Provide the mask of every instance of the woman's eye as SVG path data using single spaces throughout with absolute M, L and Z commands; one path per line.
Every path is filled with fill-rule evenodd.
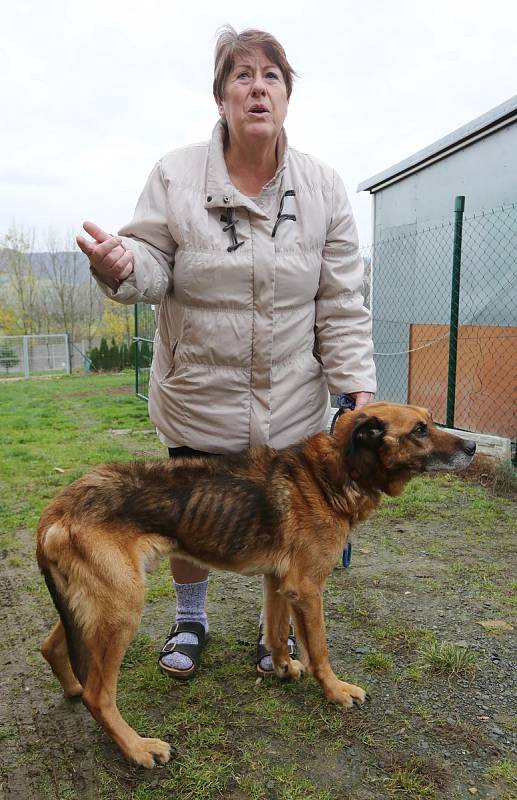
M 267 78 L 270 78 L 278 80 L 279 79 L 279 75 L 277 73 L 273 72 L 268 72 L 266 75 Z
M 237 74 L 237 79 L 244 79 L 249 78 L 249 73 L 245 71 Z

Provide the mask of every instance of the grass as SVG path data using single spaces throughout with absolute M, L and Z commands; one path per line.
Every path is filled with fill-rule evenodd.
M 396 798 L 405 798 L 408 800 L 435 800 L 436 796 L 436 788 L 431 784 L 421 775 L 416 767 L 410 765 L 404 768 L 400 768 L 394 771 L 392 776 L 386 783 L 386 788 L 389 795 Z
M 406 800 L 435 800 L 439 793 L 447 788 L 450 777 L 447 770 L 431 758 L 397 752 L 386 759 L 386 769 L 389 776 L 384 782 L 388 797 L 399 798 Z
M 384 653 L 375 652 L 364 655 L 362 662 L 364 668 L 371 671 L 388 673 L 393 671 L 395 665 L 392 657 Z
M 17 529 L 34 527 L 43 507 L 58 490 L 80 476 L 92 465 L 108 461 L 128 460 L 144 448 L 146 453 L 164 456 L 165 452 L 155 437 L 142 435 L 150 426 L 145 403 L 136 399 L 132 390 L 130 373 L 100 376 L 68 376 L 1 384 L 0 431 L 0 445 L 9 456 L 0 460 L 0 547 L 7 547 L 10 551 L 18 546 L 14 534 Z M 109 432 L 117 428 L 130 428 L 131 436 L 116 436 Z
M 500 495 L 516 498 L 517 494 L 517 472 L 514 466 L 510 464 L 504 463 L 485 455 L 478 454 L 469 467 L 464 475 L 467 480 L 471 480 L 483 486 Z
M 392 521 L 414 519 L 423 520 L 432 519 L 437 505 L 446 509 L 448 505 L 448 495 L 447 488 L 450 483 L 441 477 L 431 480 L 424 478 L 416 479 L 409 484 L 402 495 L 397 498 L 387 497 L 378 512 L 379 517 L 386 521 Z
M 313 679 L 283 684 L 271 678 L 257 683 L 253 657 L 260 592 L 259 580 L 235 599 L 224 575 L 212 581 L 209 595 L 214 621 L 200 672 L 193 683 L 173 682 L 156 669 L 156 654 L 171 621 L 171 582 L 166 560 L 149 579 L 142 629 L 124 657 L 118 689 L 119 706 L 140 733 L 169 739 L 176 749 L 171 763 L 150 773 L 128 766 L 94 724 L 84 746 L 96 752 L 95 780 L 99 800 L 221 800 L 336 800 L 357 796 L 419 800 L 448 797 L 440 765 L 412 754 L 424 737 L 431 742 L 445 739 L 453 759 L 461 747 L 473 749 L 474 735 L 467 723 L 453 728 L 424 703 L 412 700 L 415 692 L 441 690 L 444 677 L 478 676 L 476 666 L 486 671 L 476 686 L 484 691 L 487 665 L 471 650 L 442 642 L 430 628 L 433 610 L 421 625 L 413 624 L 405 603 L 423 608 L 432 592 L 438 597 L 460 585 L 471 602 L 509 603 L 508 559 L 515 509 L 509 499 L 500 499 L 478 485 L 443 476 L 415 480 L 400 498 L 387 498 L 374 518 L 357 533 L 358 548 L 364 547 L 365 556 L 355 555 L 351 570 L 335 569 L 324 592 L 330 648 L 339 677 L 367 688 L 372 702 L 348 713 L 326 702 Z M 165 457 L 165 451 L 151 431 L 145 403 L 134 397 L 131 374 L 91 376 L 68 376 L 0 384 L 0 497 L 0 566 L 19 571 L 20 580 L 13 590 L 17 603 L 40 609 L 46 623 L 54 617 L 48 593 L 34 565 L 32 532 L 43 507 L 54 494 L 96 463 L 140 457 Z M 79 795 L 74 774 L 81 769 L 81 757 L 62 760 L 42 783 L 41 796 L 69 800 Z M 55 681 L 38 655 L 35 633 L 27 622 L 24 656 L 37 678 L 39 692 L 48 699 L 50 715 L 61 702 Z M 487 752 L 484 765 L 487 779 L 509 795 L 513 778 L 508 761 Z M 411 574 L 422 551 L 437 569 L 417 584 Z M 44 733 L 28 753 L 20 747 L 24 759 L 47 764 Z M 5 748 L 23 737 L 15 726 L 0 727 L 0 741 Z M 114 429 L 129 429 L 129 435 L 113 433 Z M 473 556 L 472 542 L 482 543 Z M 44 714 L 38 724 L 45 730 Z M 396 755 L 407 744 L 406 754 Z
M 16 734 L 16 729 L 13 727 L 3 727 L 1 728 L 0 729 L 0 741 L 1 741 L 5 739 L 15 738 Z
M 502 759 L 494 764 L 487 772 L 487 777 L 494 782 L 504 780 L 510 783 L 514 783 L 517 787 L 517 764 L 515 761 L 508 759 Z
M 383 625 L 373 627 L 372 634 L 373 638 L 386 647 L 397 649 L 402 648 L 409 651 L 421 646 L 425 642 L 433 638 L 433 633 L 422 628 L 404 624 L 400 620 L 394 619 L 387 619 Z
M 501 523 L 505 524 L 513 513 L 511 499 L 490 494 L 486 489 L 479 485 L 467 482 L 457 476 L 448 474 L 438 474 L 432 477 L 428 476 L 413 479 L 400 497 L 386 498 L 377 513 L 377 518 L 382 521 L 396 523 L 401 520 L 411 520 L 426 521 L 439 519 L 445 521 L 456 518 L 459 507 L 462 511 L 462 517 L 468 522 L 467 529 L 471 528 L 470 534 L 474 538 L 489 533 L 495 534 Z M 451 503 L 451 495 L 454 499 L 454 504 Z
M 424 665 L 435 672 L 453 676 L 459 675 L 472 674 L 478 667 L 478 655 L 473 650 L 447 642 L 441 642 L 433 640 L 424 644 L 421 650 L 421 654 Z

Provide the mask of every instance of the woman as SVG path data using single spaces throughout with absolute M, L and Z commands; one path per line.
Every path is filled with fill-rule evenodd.
M 223 453 L 261 445 L 284 447 L 325 428 L 330 392 L 352 394 L 358 408 L 372 400 L 375 384 L 370 322 L 361 294 L 363 271 L 352 213 L 341 180 L 331 168 L 289 147 L 283 127 L 295 75 L 279 42 L 268 33 L 250 29 L 238 34 L 229 26 L 221 32 L 216 45 L 213 92 L 220 116 L 210 142 L 175 150 L 160 160 L 153 170 L 139 200 L 133 220 L 115 238 L 91 223 L 83 225 L 95 242 L 78 237 L 78 244 L 88 256 L 96 279 L 105 295 L 120 303 L 148 302 L 159 306 L 149 393 L 149 414 L 172 457 Z M 197 566 L 173 559 L 171 564 L 177 595 L 176 620 L 159 659 L 160 668 L 177 678 L 189 678 L 195 673 L 208 625 L 205 610 L 208 573 Z M 256 667 L 262 672 L 272 671 L 272 664 L 260 633 Z

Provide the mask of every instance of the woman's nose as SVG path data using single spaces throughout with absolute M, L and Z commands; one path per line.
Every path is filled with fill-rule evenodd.
M 265 93 L 265 81 L 261 75 L 256 75 L 254 79 L 252 88 L 252 92 L 258 94 Z

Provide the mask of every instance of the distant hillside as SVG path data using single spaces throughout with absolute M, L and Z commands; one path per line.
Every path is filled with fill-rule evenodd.
M 80 266 L 79 274 L 81 283 L 87 283 L 89 279 L 89 263 L 87 257 L 80 251 L 63 251 L 55 254 L 60 260 L 64 260 L 67 267 L 72 268 L 75 259 Z M 35 274 L 39 277 L 45 278 L 47 274 L 47 269 L 50 265 L 51 261 L 51 255 L 47 252 L 35 252 L 29 254 Z M 0 249 L 0 272 L 2 271 L 9 249 Z
M 72 268 L 74 262 L 80 265 L 79 275 L 84 278 L 84 282 L 88 282 L 89 278 L 89 262 L 86 256 L 81 251 L 68 252 L 64 251 L 56 254 L 59 259 L 63 259 L 68 267 Z M 51 257 L 48 252 L 37 252 L 31 254 L 31 259 L 35 273 L 43 277 L 46 273 L 46 269 L 50 267 Z

